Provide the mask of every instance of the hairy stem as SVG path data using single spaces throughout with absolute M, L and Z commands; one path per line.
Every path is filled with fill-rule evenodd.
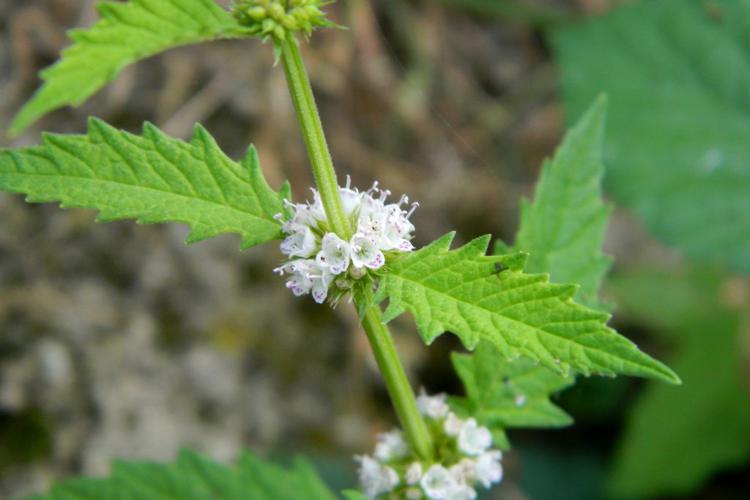
M 334 232 L 344 239 L 349 239 L 351 232 L 350 224 L 343 209 L 336 176 L 317 108 L 309 81 L 297 42 L 293 35 L 289 35 L 280 45 L 281 56 L 291 95 L 310 159 L 316 184 L 318 188 L 327 218 Z M 362 323 L 380 370 L 383 375 L 390 397 L 411 447 L 420 458 L 428 460 L 432 457 L 432 442 L 426 425 L 416 405 L 415 397 L 397 353 L 390 331 L 382 321 L 380 306 L 372 305 L 367 310 L 363 318 Z
M 338 182 L 312 90 L 302 59 L 298 44 L 293 34 L 289 34 L 281 44 L 281 57 L 291 95 L 307 149 L 311 164 L 315 181 L 321 196 L 322 203 L 332 230 L 343 239 L 348 240 L 351 235 L 350 225 L 343 208 L 338 188 Z

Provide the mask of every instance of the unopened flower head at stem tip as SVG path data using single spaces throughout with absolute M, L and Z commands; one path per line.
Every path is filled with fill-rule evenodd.
M 308 37 L 314 29 L 322 27 L 332 27 L 337 26 L 326 18 L 321 8 L 329 2 L 320 0 L 236 0 L 232 5 L 232 13 L 234 17 L 251 35 L 261 37 L 265 40 L 271 38 L 277 43 L 283 42 L 290 33 L 300 32 Z

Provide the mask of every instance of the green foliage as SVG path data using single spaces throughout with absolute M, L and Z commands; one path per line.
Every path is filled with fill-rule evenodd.
M 513 250 L 527 252 L 530 256 L 526 268 L 530 272 L 549 272 L 554 283 L 576 283 L 580 285 L 576 298 L 578 302 L 594 307 L 598 305 L 597 294 L 603 277 L 611 265 L 611 258 L 602 254 L 601 250 L 611 209 L 603 203 L 601 183 L 604 172 L 602 157 L 607 100 L 603 96 L 598 98 L 572 130 L 567 133 L 564 141 L 557 151 L 553 160 L 545 162 L 536 186 L 534 202 L 522 201 L 520 227 Z
M 41 73 L 44 84 L 19 113 L 11 126 L 11 133 L 17 134 L 43 115 L 64 105 L 78 105 L 115 78 L 126 66 L 144 58 L 177 46 L 221 38 L 236 36 L 244 29 L 213 0 L 133 0 L 127 3 L 115 2 L 103 2 L 96 5 L 102 19 L 88 29 L 70 31 L 74 44 L 63 52 L 61 60 Z
M 212 498 L 227 500 L 257 499 L 262 500 L 292 499 L 307 500 L 333 500 L 335 496 L 320 479 L 310 464 L 300 458 L 288 469 L 261 460 L 247 453 L 233 466 L 222 465 L 191 451 L 183 451 L 174 464 L 162 464 L 150 462 L 114 462 L 110 477 L 105 478 L 68 480 L 53 487 L 48 494 L 31 497 L 28 500 L 111 500 L 145 498 L 184 500 L 200 500 Z
M 465 388 L 466 398 L 451 398 L 450 405 L 460 416 L 476 418 L 479 423 L 491 429 L 495 444 L 504 449 L 510 448 L 504 432 L 506 428 L 523 427 L 562 427 L 572 423 L 572 419 L 562 410 L 549 401 L 548 396 L 573 384 L 573 377 L 564 377 L 525 358 L 519 358 L 511 362 L 503 362 L 498 360 L 499 353 L 493 344 L 481 341 L 474 353 L 470 354 L 453 353 L 452 358 L 453 365 Z
M 610 119 L 606 146 L 608 170 L 607 186 L 621 203 L 633 208 L 656 236 L 683 249 L 690 256 L 728 262 L 737 270 L 750 272 L 750 145 L 750 41 L 747 24 L 750 14 L 750 3 L 730 0 L 697 1 L 661 0 L 625 6 L 602 18 L 560 30 L 553 38 L 562 71 L 563 88 L 570 116 L 578 116 L 598 92 L 607 91 L 610 101 Z
M 282 211 L 286 188 L 280 193 L 273 192 L 263 177 L 256 153 L 252 147 L 242 162 L 237 163 L 226 157 L 206 130 L 198 126 L 190 143 L 168 137 L 152 125 L 145 124 L 142 137 L 117 130 L 96 119 L 90 121 L 88 134 L 79 136 L 45 135 L 42 146 L 16 150 L 0 150 L 0 190 L 27 194 L 27 202 L 61 201 L 62 208 L 80 207 L 97 209 L 99 222 L 133 218 L 142 223 L 177 221 L 187 223 L 192 229 L 187 242 L 195 242 L 223 233 L 237 233 L 241 235 L 243 249 L 280 237 L 280 224 L 273 216 Z
M 534 203 L 522 202 L 520 228 L 513 249 L 505 248 L 504 252 L 521 251 L 531 254 L 525 268 L 532 272 L 549 272 L 556 283 L 579 283 L 577 300 L 597 306 L 597 294 L 604 274 L 612 261 L 601 253 L 610 209 L 602 203 L 601 180 L 603 175 L 602 148 L 607 99 L 601 96 L 573 129 L 569 131 L 552 161 L 545 162 L 537 185 Z M 496 443 L 507 446 L 504 429 L 515 427 L 560 427 L 572 423 L 572 418 L 548 400 L 550 395 L 571 385 L 574 378 L 562 376 L 523 357 L 510 361 L 500 360 L 498 350 L 490 343 L 481 342 L 473 355 L 454 354 L 453 365 L 465 387 L 466 398 L 453 398 L 450 405 L 462 415 L 472 415 L 493 431 Z
M 610 483 L 611 490 L 616 496 L 630 498 L 681 495 L 692 491 L 715 471 L 739 465 L 750 460 L 750 390 L 743 378 L 742 350 L 743 314 L 745 323 L 750 316 L 747 303 L 742 311 L 728 304 L 734 301 L 732 287 L 726 287 L 726 277 L 701 267 L 688 273 L 673 273 L 662 271 L 640 271 L 611 279 L 612 290 L 624 312 L 681 344 L 670 363 L 685 379 L 682 387 L 671 387 L 660 384 L 650 385 L 634 407 L 618 450 Z
M 448 250 L 455 234 L 450 233 L 426 247 L 404 257 L 389 266 L 376 294 L 376 300 L 390 299 L 384 320 L 391 319 L 408 310 L 413 314 L 423 340 L 428 344 L 447 330 L 456 334 L 467 348 L 473 349 L 481 339 L 495 344 L 502 359 L 513 359 L 523 355 L 565 375 L 571 369 L 583 374 L 614 375 L 618 373 L 651 377 L 676 383 L 680 380 L 669 368 L 639 351 L 635 345 L 605 325 L 610 315 L 584 307 L 572 302 L 577 286 L 550 284 L 547 275 L 525 274 L 522 270 L 525 260 L 522 254 L 491 256 L 485 254 L 490 236 L 480 237 L 454 251 Z

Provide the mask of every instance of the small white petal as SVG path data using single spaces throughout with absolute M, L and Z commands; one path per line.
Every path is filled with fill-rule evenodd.
M 490 432 L 487 428 L 478 426 L 476 420 L 472 418 L 467 420 L 458 437 L 458 445 L 460 450 L 464 453 L 471 456 L 475 456 L 480 454 L 490 447 L 492 443 L 492 437 Z
M 314 254 L 317 246 L 314 233 L 306 226 L 301 226 L 284 239 L 280 246 L 281 252 L 291 257 L 301 257 L 305 258 Z
M 401 458 L 407 455 L 409 450 L 406 441 L 404 440 L 403 435 L 397 428 L 389 432 L 380 434 L 377 437 L 378 442 L 376 445 L 374 453 L 375 457 L 382 462 L 389 462 L 389 461 Z
M 422 476 L 423 472 L 423 468 L 421 462 L 413 462 L 407 469 L 405 473 L 405 480 L 408 485 L 413 485 L 419 482 Z
M 446 402 L 446 394 L 438 394 L 434 396 L 430 396 L 422 389 L 419 396 L 416 399 L 417 406 L 419 410 L 423 415 L 433 419 L 437 419 L 444 418 L 449 412 L 449 408 Z
M 316 262 L 322 267 L 326 268 L 331 274 L 336 275 L 343 273 L 349 267 L 350 255 L 350 247 L 349 243 L 343 240 L 333 233 L 326 233 L 322 240 L 321 248 L 316 257 Z
M 477 495 L 475 490 L 469 486 L 465 484 L 457 484 L 449 489 L 445 497 L 443 497 L 447 500 L 471 500 L 475 499 Z
M 448 493 L 457 483 L 455 479 L 446 468 L 438 464 L 433 464 L 428 470 L 421 479 L 420 484 L 429 499 L 446 499 Z
M 359 479 L 365 494 L 369 497 L 373 498 L 381 494 L 389 492 L 399 484 L 399 480 L 398 475 L 393 468 L 382 465 L 377 461 L 367 455 L 355 457 L 355 460 L 360 463 L 359 472 Z
M 355 233 L 350 240 L 351 256 L 352 263 L 355 268 L 367 267 L 372 269 L 376 269 L 380 267 L 386 262 L 383 254 L 377 247 L 375 241 L 370 237 L 362 233 Z
M 454 412 L 449 412 L 445 420 L 443 427 L 447 435 L 455 437 L 459 435 L 465 424 L 464 420 L 460 419 Z
M 464 458 L 459 462 L 450 467 L 450 471 L 456 480 L 457 482 L 465 484 L 473 484 L 476 479 L 476 465 L 475 461 L 468 458 Z
M 477 458 L 475 468 L 476 480 L 486 488 L 488 488 L 494 483 L 501 482 L 503 475 L 503 469 L 500 461 L 502 457 L 502 453 L 496 449 L 482 454 Z

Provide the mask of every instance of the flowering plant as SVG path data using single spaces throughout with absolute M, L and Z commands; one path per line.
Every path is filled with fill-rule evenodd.
M 597 299 L 598 286 L 611 261 L 600 250 L 609 210 L 600 199 L 601 147 L 605 99 L 599 99 L 568 136 L 553 161 L 544 168 L 534 204 L 524 204 L 518 240 L 512 247 L 497 241 L 495 252 L 487 254 L 490 236 L 479 237 L 452 250 L 453 232 L 417 250 L 411 242 L 416 230 L 409 217 L 417 206 L 404 195 L 395 203 L 387 202 L 391 193 L 376 184 L 366 191 L 339 185 L 301 55 L 297 34 L 309 37 L 315 28 L 334 25 L 323 16 L 321 0 L 240 0 L 229 13 L 211 0 L 135 0 L 125 3 L 102 3 L 100 9 L 103 19 L 87 31 L 74 33 L 75 43 L 44 76 L 45 83 L 18 116 L 11 130 L 18 132 L 44 113 L 63 105 L 79 103 L 115 76 L 123 66 L 176 45 L 223 38 L 259 37 L 272 42 L 285 73 L 317 185 L 309 202 L 293 203 L 288 183 L 276 191 L 265 180 L 254 148 L 239 163 L 225 156 L 207 131 L 198 125 L 190 142 L 173 139 L 147 123 L 141 135 L 116 130 L 95 119 L 84 136 L 46 135 L 39 147 L 0 150 L 0 190 L 26 194 L 29 202 L 60 201 L 63 207 L 97 208 L 100 220 L 133 219 L 147 223 L 181 221 L 191 226 L 190 243 L 228 232 L 240 234 L 243 249 L 278 239 L 286 260 L 275 269 L 295 296 L 311 295 L 314 302 L 337 305 L 346 295 L 355 306 L 402 428 L 378 436 L 374 454 L 357 457 L 362 492 L 346 491 L 348 498 L 469 499 L 503 479 L 502 451 L 510 447 L 505 431 L 517 427 L 555 427 L 569 424 L 571 419 L 548 399 L 552 393 L 572 384 L 575 376 L 628 374 L 679 383 L 677 375 L 606 325 L 609 317 Z M 251 458 L 242 459 L 239 470 L 218 469 L 215 475 L 200 475 L 205 460 L 189 453 L 179 459 L 175 469 L 158 469 L 208 491 L 239 492 L 247 498 L 330 498 L 334 495 L 304 466 L 285 471 Z M 410 312 L 426 345 L 447 331 L 456 335 L 471 354 L 455 354 L 453 364 L 466 389 L 462 397 L 415 395 L 402 366 L 387 323 L 406 312 Z M 157 481 L 116 468 L 111 479 L 124 497 L 137 480 Z M 96 498 L 105 481 L 92 489 L 72 487 L 79 497 Z M 288 476 L 265 490 L 263 476 Z M 294 497 L 279 489 L 293 484 Z M 170 489 L 161 496 L 175 497 Z

